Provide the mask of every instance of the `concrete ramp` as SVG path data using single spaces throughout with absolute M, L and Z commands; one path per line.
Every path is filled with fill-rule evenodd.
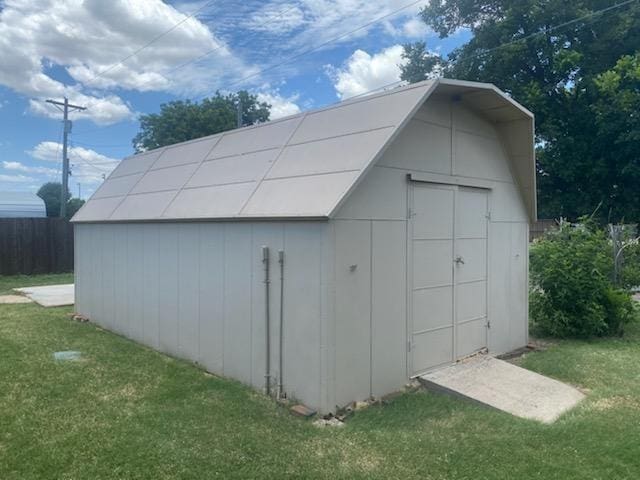
M 38 304 L 44 307 L 54 307 L 72 305 L 74 304 L 74 284 L 65 284 L 61 285 L 36 286 L 32 287 L 16 288 L 13 290 L 21 293 Z
M 420 376 L 419 379 L 428 389 L 448 393 L 478 402 L 523 418 L 536 420 L 545 423 L 552 423 L 562 414 L 577 405 L 585 396 L 573 387 L 561 382 L 486 355 L 477 355 L 451 366 Z

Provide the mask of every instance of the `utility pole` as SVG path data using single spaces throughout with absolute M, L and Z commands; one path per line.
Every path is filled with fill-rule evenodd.
M 69 161 L 67 154 L 68 146 L 68 136 L 71 131 L 71 122 L 68 118 L 69 110 L 75 111 L 76 110 L 81 111 L 87 108 L 68 103 L 68 98 L 64 97 L 64 102 L 57 101 L 49 99 L 45 102 L 52 104 L 57 108 L 63 112 L 63 153 L 62 184 L 60 204 L 60 218 L 66 218 L 66 204 L 67 202 L 66 195 L 68 191 Z
M 82 199 L 81 194 L 81 184 L 79 183 L 77 183 L 78 189 L 78 198 Z

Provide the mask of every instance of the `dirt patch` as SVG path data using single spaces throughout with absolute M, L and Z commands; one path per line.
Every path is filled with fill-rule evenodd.
M 625 395 L 617 395 L 615 396 L 602 398 L 595 400 L 588 405 L 589 409 L 597 411 L 605 411 L 617 408 L 640 408 L 640 402 L 636 397 Z
M 8 294 L 10 295 L 0 295 L 0 304 L 20 304 L 29 303 L 33 302 L 28 298 L 20 295 L 14 295 Z

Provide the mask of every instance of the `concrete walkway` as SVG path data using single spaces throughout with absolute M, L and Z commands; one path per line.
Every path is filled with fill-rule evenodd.
M 74 284 L 65 284 L 61 285 L 40 286 L 19 288 L 13 290 L 23 294 L 40 305 L 46 307 L 52 307 L 72 305 L 74 304 Z
M 444 392 L 467 398 L 523 418 L 536 420 L 545 423 L 552 423 L 562 414 L 577 405 L 585 396 L 573 387 L 558 381 L 486 355 L 477 355 L 454 365 L 424 375 L 418 378 L 428 389 Z

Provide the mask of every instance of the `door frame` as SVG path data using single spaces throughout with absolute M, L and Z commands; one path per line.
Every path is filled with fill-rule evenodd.
M 440 366 L 431 367 L 415 372 L 413 365 L 413 320 L 414 316 L 413 307 L 413 231 L 415 214 L 414 209 L 414 191 L 417 185 L 450 186 L 454 191 L 452 249 L 454 256 L 456 252 L 456 214 L 459 187 L 465 187 L 486 190 L 487 196 L 487 211 L 485 257 L 486 266 L 485 270 L 486 274 L 485 304 L 486 308 L 485 349 L 489 347 L 489 331 L 490 327 L 489 308 L 489 300 L 490 282 L 489 267 L 491 207 L 491 200 L 492 186 L 490 182 L 479 179 L 454 177 L 436 174 L 417 173 L 408 173 L 407 178 L 407 191 L 406 198 L 407 202 L 406 243 L 406 327 L 406 366 L 408 378 L 414 378 Z M 452 258 L 453 279 L 452 306 L 453 326 L 452 345 L 453 363 L 457 362 L 457 329 L 456 310 L 457 280 Z

